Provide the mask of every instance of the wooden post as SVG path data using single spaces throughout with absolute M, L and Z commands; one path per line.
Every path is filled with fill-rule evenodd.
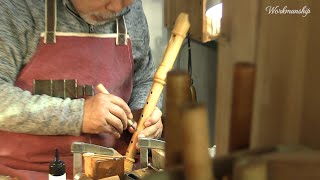
M 164 131 L 164 135 L 166 142 L 166 168 L 170 168 L 182 164 L 182 155 L 183 147 L 181 143 L 182 139 L 182 133 L 181 129 L 183 125 L 183 122 L 180 116 L 179 110 L 180 106 L 184 104 L 192 101 L 191 93 L 190 89 L 191 81 L 190 75 L 186 72 L 178 71 L 172 71 L 168 73 L 166 91 L 166 119 Z
M 181 109 L 181 120 L 184 122 L 180 124 L 183 134 L 182 143 L 177 144 L 183 149 L 184 171 L 185 176 L 186 180 L 193 180 L 197 179 L 206 180 L 213 180 L 212 169 L 212 163 L 208 151 L 209 143 L 208 120 L 208 113 L 206 108 L 204 105 L 194 104 L 188 104 Z
M 237 150 L 249 148 L 250 136 L 251 124 L 252 114 L 253 98 L 254 92 L 255 70 L 254 65 L 250 63 L 237 63 L 234 68 L 233 87 L 231 119 L 230 121 L 229 152 L 232 152 Z

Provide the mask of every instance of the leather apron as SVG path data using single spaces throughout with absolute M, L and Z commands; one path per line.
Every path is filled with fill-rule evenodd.
M 16 86 L 32 92 L 34 79 L 40 80 L 43 79 L 77 79 L 78 84 L 90 84 L 95 86 L 101 82 L 107 88 L 109 92 L 122 98 L 128 103 L 132 91 L 133 75 L 133 61 L 131 43 L 127 36 L 123 17 L 117 18 L 117 33 L 111 34 L 98 34 L 68 33 L 56 32 L 47 34 L 48 32 L 42 33 L 37 51 L 29 62 L 20 73 L 16 81 Z M 95 135 L 83 134 L 80 136 L 41 136 L 0 131 L 0 175 L 6 175 L 23 179 L 48 179 L 48 170 L 49 164 L 54 158 L 54 151 L 57 147 L 60 153 L 60 157 L 66 164 L 67 175 L 68 179 L 72 178 L 72 170 L 73 160 L 71 151 L 71 146 L 72 142 L 84 142 L 115 148 L 119 153 L 124 154 L 130 140 L 129 133 L 124 133 L 120 139 L 116 140 L 109 134 L 103 134 Z M 54 43 L 47 43 L 49 39 L 54 40 Z M 48 19 L 46 24 L 50 24 Z

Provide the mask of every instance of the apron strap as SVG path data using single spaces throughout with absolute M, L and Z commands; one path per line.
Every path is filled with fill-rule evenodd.
M 56 19 L 57 11 L 56 4 L 56 0 L 46 0 L 45 3 L 45 23 L 45 32 L 44 43 L 47 44 L 55 43 L 56 42 L 56 38 L 55 34 L 56 30 Z
M 128 38 L 127 34 L 127 30 L 125 22 L 124 16 L 122 16 L 116 19 L 117 31 L 116 45 L 127 45 L 127 38 Z
M 45 16 L 45 31 L 44 42 L 45 44 L 49 44 L 56 43 L 56 34 L 55 36 L 56 30 L 56 23 L 57 13 L 56 0 L 45 0 L 45 9 L 46 7 Z M 127 32 L 127 28 L 125 22 L 124 16 L 123 15 L 116 19 L 117 33 L 116 41 L 116 45 L 127 45 L 127 41 L 128 37 Z

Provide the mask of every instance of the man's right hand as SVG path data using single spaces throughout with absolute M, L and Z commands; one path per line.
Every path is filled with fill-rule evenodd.
M 99 93 L 85 100 L 84 113 L 83 117 L 82 132 L 85 133 L 95 134 L 104 133 L 108 133 L 112 135 L 116 138 L 120 138 L 121 133 L 127 128 L 127 119 L 132 119 L 133 116 L 129 107 L 125 101 L 119 97 L 115 96 L 116 95 Z

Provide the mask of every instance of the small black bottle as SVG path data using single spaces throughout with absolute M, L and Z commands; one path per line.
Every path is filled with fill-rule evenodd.
M 51 162 L 49 166 L 49 180 L 66 180 L 65 163 L 61 160 L 59 158 L 59 153 L 57 148 L 55 151 L 55 159 L 52 161 Z

